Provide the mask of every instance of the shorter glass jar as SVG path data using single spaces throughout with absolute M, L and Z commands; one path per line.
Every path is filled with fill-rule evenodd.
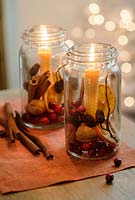
M 65 40 L 64 30 L 60 27 L 52 25 L 35 25 L 27 29 L 26 29 L 22 36 L 23 43 L 20 49 L 19 56 L 20 75 L 21 95 L 22 118 L 26 125 L 33 128 L 41 128 L 45 129 L 52 128 L 56 128 L 62 126 L 64 119 L 63 115 L 64 111 L 63 104 L 63 81 L 62 70 L 66 64 L 65 56 L 68 50 Z
M 67 152 L 72 155 L 80 158 L 93 160 L 100 159 L 104 159 L 110 156 L 118 150 L 120 142 L 121 109 L 120 104 L 121 79 L 121 75 L 120 70 L 117 64 L 117 50 L 109 44 L 91 43 L 93 44 L 87 44 L 77 45 L 72 48 L 67 54 L 68 64 L 65 69 L 64 76 L 64 91 L 65 119 L 66 145 Z

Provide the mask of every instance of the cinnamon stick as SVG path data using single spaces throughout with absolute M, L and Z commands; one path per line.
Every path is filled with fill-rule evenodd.
M 39 99 L 44 93 L 51 83 L 51 81 L 50 80 L 46 80 L 45 83 L 44 81 L 42 85 L 39 86 L 41 87 L 37 86 L 37 87 L 35 95 L 35 99 Z
M 42 143 L 40 139 L 35 136 L 31 134 L 25 126 L 21 118 L 20 117 L 19 113 L 16 111 L 15 110 L 16 116 L 15 118 L 16 122 L 16 123 L 19 129 L 30 139 L 41 149 L 41 151 L 45 156 L 48 160 L 52 160 L 54 156 L 49 152 L 45 144 Z
M 18 128 L 14 119 L 13 114 L 12 108 L 10 104 L 11 103 L 7 103 L 4 105 L 5 111 L 5 113 L 7 117 L 8 126 L 11 130 L 11 133 L 14 134 L 15 138 L 17 138 L 29 151 L 35 155 L 39 153 L 40 152 L 40 148 L 35 145 L 30 139 L 23 134 L 23 132 L 21 132 Z
M 31 68 L 29 72 L 31 76 L 33 76 L 37 74 L 39 70 L 40 66 L 38 63 L 35 63 Z
M 32 99 L 33 101 L 35 94 L 38 84 L 38 80 L 36 77 L 34 78 L 29 81 L 28 92 L 28 102 L 31 102 Z
M 10 142 L 13 143 L 15 142 L 15 137 L 13 131 L 12 122 L 11 124 L 12 120 L 12 112 L 13 114 L 12 109 L 9 103 L 6 103 L 4 106 L 5 116 L 6 114 L 7 120 L 7 134 Z

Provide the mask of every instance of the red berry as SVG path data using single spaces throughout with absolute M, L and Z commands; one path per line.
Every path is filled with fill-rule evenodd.
M 49 104 L 49 108 L 54 109 L 54 108 L 56 104 L 55 102 L 49 102 L 48 106 Z
M 91 144 L 89 143 L 84 143 L 81 145 L 81 149 L 85 151 L 88 151 L 90 148 Z
M 90 150 L 89 148 L 88 154 L 90 157 L 93 156 L 97 155 L 96 154 L 96 150 L 92 148 Z
M 62 105 L 55 105 L 53 109 L 55 113 L 59 114 L 60 112 L 61 114 L 62 109 Z
M 122 161 L 120 158 L 115 158 L 114 161 L 115 167 L 119 167 L 121 165 Z
M 64 122 L 64 117 L 60 116 L 58 117 L 57 118 L 57 123 Z
M 98 149 L 98 155 L 102 157 L 106 155 L 107 153 L 107 148 L 106 147 L 102 147 Z
M 114 175 L 112 174 L 106 174 L 105 179 L 106 179 L 106 183 L 109 184 L 111 184 L 114 178 Z
M 57 116 L 56 113 L 50 113 L 48 116 L 50 120 L 55 120 Z
M 76 109 L 74 108 L 72 109 L 71 110 L 71 114 L 74 115 L 77 113 Z
M 80 105 L 79 102 L 80 101 L 73 101 L 72 104 L 74 107 L 78 107 Z
M 39 121 L 46 125 L 50 123 L 50 120 L 46 117 L 44 117 Z
M 80 105 L 79 107 L 78 105 L 77 111 L 80 112 L 85 112 L 86 110 L 84 106 Z

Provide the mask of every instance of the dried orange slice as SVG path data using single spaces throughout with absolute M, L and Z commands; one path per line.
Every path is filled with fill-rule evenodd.
M 100 125 L 97 125 L 95 128 L 96 132 L 100 138 L 109 144 L 115 147 L 116 145 L 117 147 L 117 143 L 116 140 L 112 137 L 111 136 L 109 132 L 101 128 Z
M 104 111 L 104 115 L 107 116 L 108 112 L 108 108 L 106 96 L 106 89 L 104 84 L 100 84 L 98 90 L 98 99 L 97 108 Z M 110 86 L 107 86 L 107 95 L 110 109 L 110 113 L 112 113 L 115 107 L 116 103 L 116 98 L 114 93 Z
M 56 93 L 54 86 L 54 82 L 52 82 L 49 87 L 48 87 L 46 92 L 45 93 L 43 97 L 45 104 L 45 106 L 48 112 L 52 112 L 53 110 L 49 108 L 49 102 L 55 102 L 57 104 L 61 104 L 62 98 L 62 93 Z

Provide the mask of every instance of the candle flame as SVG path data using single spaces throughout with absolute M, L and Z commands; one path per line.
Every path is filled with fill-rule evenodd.
M 45 26 L 41 26 L 41 33 L 42 31 L 41 36 L 43 40 L 47 40 L 47 28 Z
M 94 55 L 95 51 L 94 44 L 92 44 L 90 50 L 90 61 L 93 61 L 91 62 L 95 61 L 95 56 Z

